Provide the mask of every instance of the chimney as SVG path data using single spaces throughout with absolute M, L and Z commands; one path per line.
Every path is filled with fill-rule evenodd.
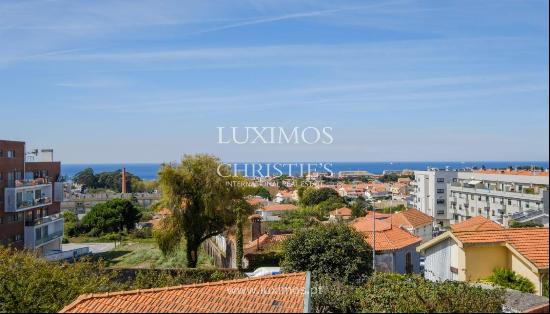
M 251 241 L 253 241 L 257 239 L 262 235 L 261 226 L 261 221 L 262 219 L 260 215 L 255 214 L 255 215 L 250 216 L 249 218 L 251 222 Z
M 121 187 L 121 191 L 123 194 L 127 193 L 126 175 L 126 171 L 124 167 L 122 170 Z

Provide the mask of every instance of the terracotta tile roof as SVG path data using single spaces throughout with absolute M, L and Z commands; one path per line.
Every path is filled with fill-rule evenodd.
M 475 231 L 453 232 L 453 234 L 460 241 L 465 244 L 494 243 L 504 242 L 510 244 L 513 248 L 539 268 L 544 269 L 549 267 L 549 228 L 512 228 L 507 229 L 482 231 Z
M 380 212 L 367 211 L 367 217 L 368 217 L 372 218 L 374 214 L 376 217 L 376 219 L 385 219 L 390 217 L 391 215 L 392 214 L 378 213 Z
M 243 246 L 244 253 L 247 254 L 255 253 L 262 250 L 267 250 L 271 247 L 285 240 L 290 234 L 284 234 L 272 235 L 264 234 L 257 239 L 252 241 L 251 241 Z
M 296 205 L 292 204 L 271 204 L 263 207 L 262 206 L 262 210 L 267 211 L 283 211 L 294 210 L 298 208 Z
M 255 205 L 261 204 L 267 202 L 267 200 L 261 197 L 251 197 L 246 200 L 249 204 L 254 206 Z
M 402 226 L 409 228 L 415 228 L 429 224 L 433 223 L 433 219 L 431 216 L 427 215 L 416 209 L 407 209 L 407 210 L 393 214 L 391 217 L 391 223 L 394 225 L 399 227 Z
M 452 232 L 471 231 L 477 231 L 496 230 L 505 229 L 497 223 L 482 216 L 476 216 L 459 223 L 451 225 Z
M 375 241 L 373 241 L 373 219 L 368 217 L 363 217 L 355 220 L 349 225 L 365 236 L 365 239 L 371 247 L 375 244 L 375 251 L 384 251 L 397 250 L 415 244 L 419 244 L 422 240 L 421 238 L 417 237 L 402 229 L 391 225 L 387 220 L 376 220 L 375 226 L 376 230 Z
M 233 312 L 266 313 L 270 312 L 291 313 L 304 313 L 304 292 L 306 288 L 306 273 L 292 273 L 279 275 L 192 285 L 111 293 L 82 295 L 72 303 L 64 308 L 60 313 L 154 313 L 222 313 Z
M 337 216 L 350 216 L 352 215 L 352 211 L 350 208 L 346 207 L 342 207 L 334 210 L 330 212 L 330 215 Z
M 386 220 L 378 219 L 378 214 L 375 224 L 371 214 L 371 216 L 361 217 L 356 219 L 351 222 L 350 226 L 357 230 L 359 232 L 372 232 L 374 228 L 378 231 L 388 230 L 392 228 L 391 224 Z

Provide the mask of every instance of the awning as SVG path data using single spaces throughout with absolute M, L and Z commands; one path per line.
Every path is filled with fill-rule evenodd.
M 481 183 L 483 181 L 476 180 L 472 180 L 467 183 L 470 185 L 476 185 Z

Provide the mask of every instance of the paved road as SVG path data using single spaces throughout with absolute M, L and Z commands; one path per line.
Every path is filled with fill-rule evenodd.
M 74 243 L 62 244 L 62 249 L 63 251 L 67 251 L 79 248 L 85 247 L 89 247 L 91 252 L 91 253 L 95 254 L 97 253 L 101 253 L 113 250 L 115 246 L 113 242 L 109 242 L 111 243 Z

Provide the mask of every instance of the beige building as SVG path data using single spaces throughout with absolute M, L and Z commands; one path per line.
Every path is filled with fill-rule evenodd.
M 432 240 L 425 243 L 416 249 L 425 256 L 425 278 L 436 281 L 452 280 L 474 282 L 482 281 L 490 276 L 495 268 L 502 268 L 509 269 L 528 279 L 534 284 L 537 294 L 542 294 L 543 282 L 548 281 L 549 249 L 549 239 L 548 228 L 523 228 L 501 229 L 492 230 L 470 231 L 448 231 Z

